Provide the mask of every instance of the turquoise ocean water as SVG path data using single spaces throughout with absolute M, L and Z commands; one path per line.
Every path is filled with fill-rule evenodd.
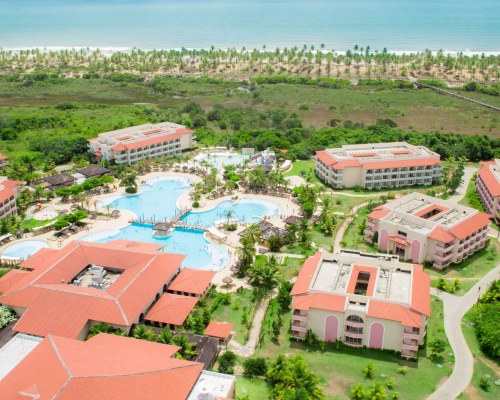
M 265 45 L 269 48 L 325 44 L 327 49 L 345 50 L 357 44 L 375 49 L 387 48 L 391 51 L 421 50 L 425 49 L 455 51 L 500 51 L 500 0 L 262 0 L 4 0 L 0 0 L 0 48 L 55 47 L 79 47 L 164 49 L 171 48 L 207 48 L 213 45 L 218 48 L 235 47 L 259 48 Z

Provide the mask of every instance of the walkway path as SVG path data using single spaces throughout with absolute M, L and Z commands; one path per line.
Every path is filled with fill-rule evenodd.
M 461 200 L 462 200 L 466 193 L 469 183 L 477 169 L 476 167 L 469 166 L 465 166 L 464 169 L 464 173 L 461 184 L 460 184 L 456 190 L 455 194 L 451 196 L 448 200 L 457 203 Z
M 341 243 L 343 241 L 344 235 L 349 226 L 352 222 L 353 221 L 356 214 L 361 208 L 365 207 L 369 204 L 367 203 L 363 203 L 353 207 L 352 212 L 352 216 L 346 219 L 341 226 L 335 235 L 333 247 L 335 253 L 336 252 L 338 251 L 342 248 Z
M 250 331 L 248 339 L 245 345 L 242 345 L 233 340 L 231 340 L 229 344 L 229 348 L 237 354 L 244 357 L 250 357 L 254 353 L 258 343 L 259 337 L 261 331 L 261 327 L 263 322 L 270 302 L 270 298 L 268 297 L 260 303 L 254 315 L 253 322 Z
M 431 293 L 438 296 L 442 299 L 444 308 L 444 325 L 446 334 L 453 351 L 455 360 L 454 369 L 451 375 L 433 394 L 428 397 L 428 400 L 454 400 L 468 387 L 473 375 L 474 362 L 472 354 L 463 335 L 461 327 L 461 321 L 464 315 L 477 301 L 480 295 L 485 292 L 490 282 L 500 278 L 500 264 L 486 275 L 464 295 L 459 297 L 446 293 L 431 289 Z

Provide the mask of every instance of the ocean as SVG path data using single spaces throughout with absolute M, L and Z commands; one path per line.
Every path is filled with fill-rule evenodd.
M 46 48 L 86 47 L 106 49 L 129 49 L 134 47 L 148 50 L 153 49 L 228 47 L 269 48 L 314 45 L 317 49 L 322 43 L 327 50 L 345 51 L 357 45 L 381 50 L 385 48 L 392 52 L 432 50 L 479 52 L 500 52 L 500 0 L 261 0 L 20 0 L 0 0 L 0 47 L 10 49 L 41 47 Z

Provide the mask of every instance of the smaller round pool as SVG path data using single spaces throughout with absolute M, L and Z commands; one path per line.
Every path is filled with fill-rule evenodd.
M 5 248 L 2 253 L 2 256 L 14 258 L 20 258 L 25 259 L 29 257 L 41 249 L 49 247 L 47 243 L 43 241 L 39 240 L 26 240 L 11 245 Z

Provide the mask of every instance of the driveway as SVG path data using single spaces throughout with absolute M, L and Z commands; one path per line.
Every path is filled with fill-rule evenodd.
M 464 173 L 461 184 L 459 186 L 456 190 L 455 194 L 451 196 L 448 200 L 457 203 L 465 196 L 469 183 L 477 169 L 476 167 L 469 166 L 465 166 L 464 171 Z
M 455 360 L 454 369 L 450 377 L 432 394 L 426 399 L 431 400 L 454 400 L 467 388 L 471 381 L 473 374 L 474 363 L 472 354 L 463 335 L 461 327 L 461 321 L 465 313 L 477 302 L 480 295 L 485 292 L 490 282 L 500 278 L 500 264 L 486 275 L 463 296 L 455 296 L 432 288 L 431 293 L 441 298 L 444 306 L 444 326 L 446 334 L 453 351 Z

